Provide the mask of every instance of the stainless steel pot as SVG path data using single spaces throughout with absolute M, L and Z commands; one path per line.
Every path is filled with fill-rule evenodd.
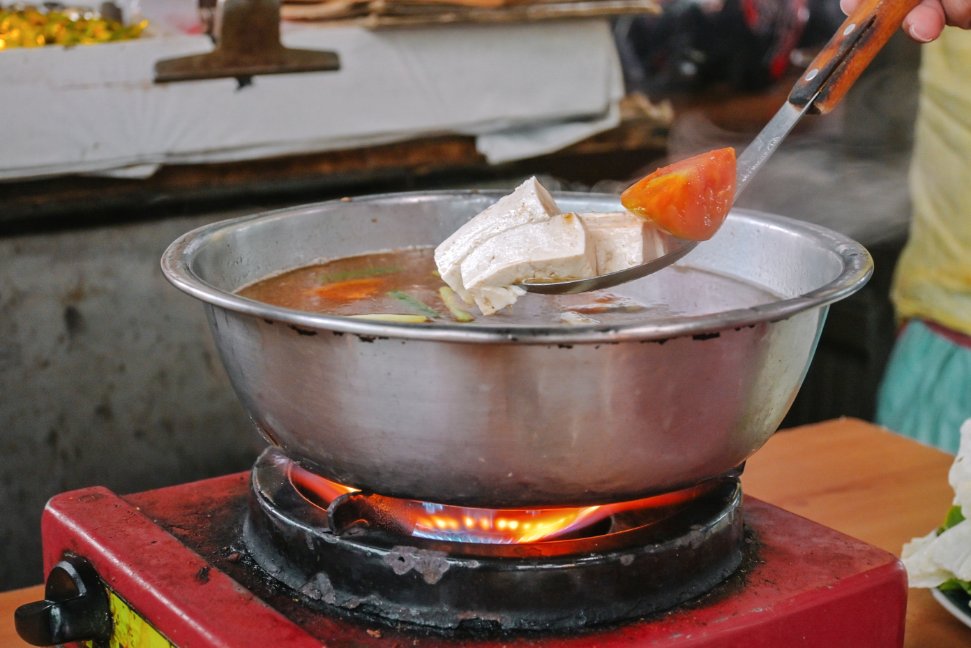
M 241 286 L 275 273 L 325 259 L 438 242 L 501 195 L 482 192 L 435 192 L 385 195 L 297 207 L 204 226 L 177 239 L 162 256 L 163 271 L 175 286 L 204 301 L 215 340 L 236 392 L 266 439 L 312 470 L 333 480 L 390 496 L 490 507 L 578 504 L 625 500 L 697 483 L 740 466 L 778 428 L 805 376 L 830 304 L 860 289 L 871 273 L 873 263 L 863 246 L 823 228 L 773 215 L 735 210 L 714 239 L 701 245 L 674 268 L 623 286 L 622 293 L 656 302 L 679 302 L 683 314 L 654 309 L 635 322 L 618 325 L 505 326 L 483 317 L 473 324 L 427 325 L 381 323 L 287 310 L 235 296 Z M 721 289 L 686 289 L 684 267 L 730 276 L 773 293 L 753 302 Z M 559 194 L 556 199 L 564 211 L 605 211 L 619 208 L 615 195 Z

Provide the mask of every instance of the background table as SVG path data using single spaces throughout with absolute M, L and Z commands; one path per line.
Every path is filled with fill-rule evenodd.
M 848 534 L 899 555 L 901 545 L 913 537 L 925 534 L 940 524 L 953 496 L 946 477 L 953 457 L 859 420 L 841 419 L 780 431 L 747 463 L 742 488 L 749 494 Z M 911 648 L 964 646 L 971 645 L 971 631 L 937 604 L 927 590 L 909 590 L 905 645 Z M 26 646 L 13 630 L 13 610 L 19 605 L 42 597 L 42 585 L 0 594 L 0 647 Z
M 946 476 L 954 457 L 875 426 L 855 419 L 840 419 L 779 432 L 746 464 L 742 491 L 899 555 L 902 545 L 913 537 L 922 536 L 940 525 L 954 497 Z M 910 648 L 971 646 L 971 631 L 938 605 L 926 589 L 910 589 L 904 644 Z

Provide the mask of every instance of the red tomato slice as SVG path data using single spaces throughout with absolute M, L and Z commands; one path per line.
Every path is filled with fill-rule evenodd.
M 658 169 L 637 182 L 622 193 L 621 202 L 626 209 L 653 222 L 671 235 L 688 240 L 708 240 L 718 230 L 730 210 L 734 200 L 736 179 L 736 162 L 734 148 L 728 147 L 700 154 Z

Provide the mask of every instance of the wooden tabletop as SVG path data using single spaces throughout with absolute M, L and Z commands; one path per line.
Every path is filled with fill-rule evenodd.
M 742 486 L 747 493 L 897 554 L 903 543 L 938 527 L 954 495 L 946 479 L 953 457 L 859 420 L 842 419 L 778 432 L 747 464 Z M 926 590 L 911 590 L 908 600 L 905 645 L 911 648 L 964 646 L 971 645 L 971 631 L 938 605 Z M 19 640 L 13 629 L 13 610 L 20 604 L 41 598 L 42 586 L 0 593 L 0 646 L 13 648 L 27 645 Z
M 946 476 L 954 457 L 868 423 L 854 419 L 840 419 L 779 432 L 746 464 L 742 491 L 899 555 L 902 545 L 914 537 L 925 535 L 940 525 L 954 497 Z M 904 643 L 909 648 L 971 646 L 971 631 L 938 605 L 927 590 L 910 589 Z

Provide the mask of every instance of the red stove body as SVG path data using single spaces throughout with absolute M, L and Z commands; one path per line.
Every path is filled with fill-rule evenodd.
M 112 630 L 120 645 L 157 645 L 158 635 L 177 646 L 334 646 L 403 645 L 424 647 L 467 646 L 620 646 L 763 647 L 902 646 L 906 601 L 906 576 L 899 561 L 889 553 L 750 497 L 743 506 L 746 525 L 757 539 L 757 556 L 727 581 L 696 600 L 666 612 L 605 627 L 551 635 L 527 633 L 462 638 L 398 628 L 316 611 L 300 603 L 298 596 L 249 564 L 239 545 L 249 489 L 248 472 L 121 497 L 100 486 L 66 493 L 52 499 L 45 510 L 42 526 L 45 566 L 49 570 L 66 557 L 83 557 L 93 567 L 111 602 Z

